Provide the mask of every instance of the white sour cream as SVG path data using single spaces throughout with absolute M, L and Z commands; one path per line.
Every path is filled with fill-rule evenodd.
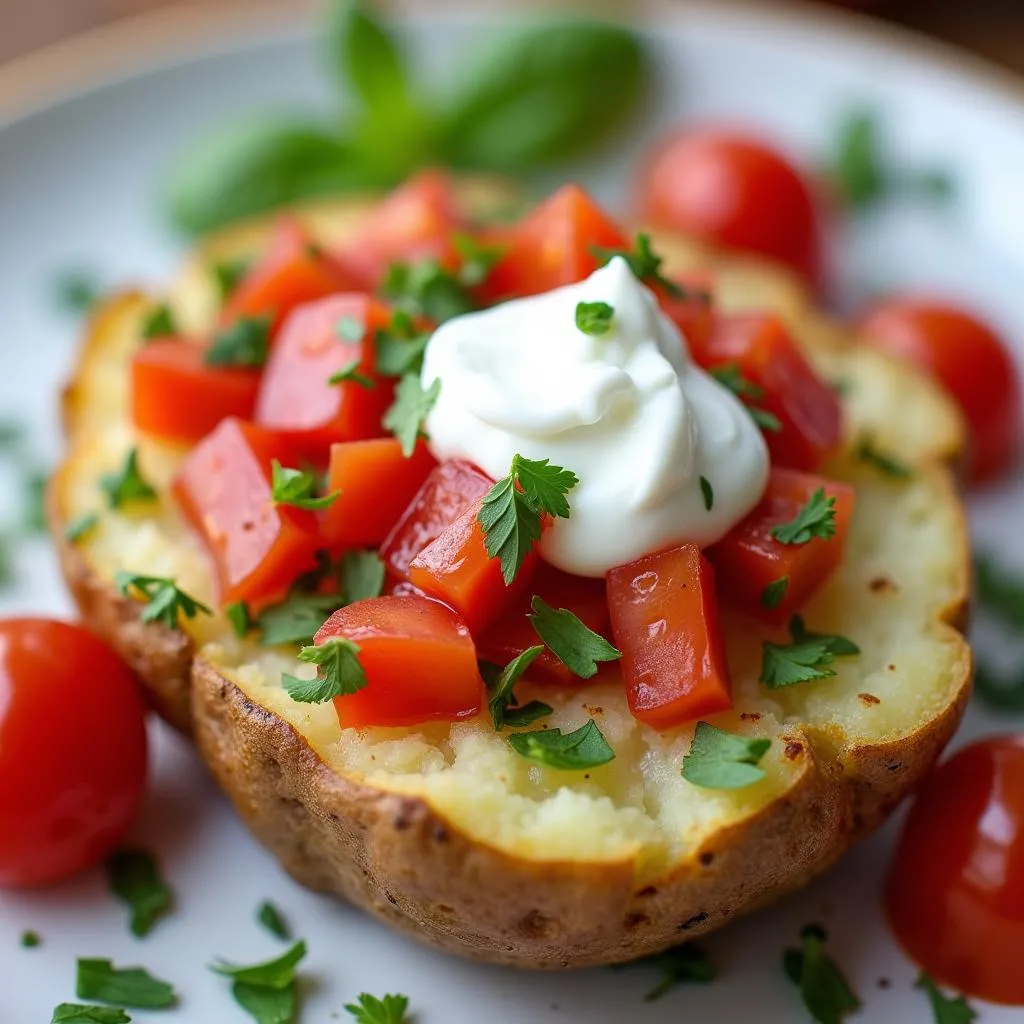
M 545 532 L 539 548 L 544 559 L 569 573 L 596 577 L 639 556 L 685 542 L 708 546 L 721 538 L 758 503 L 766 485 L 770 461 L 763 437 L 739 399 L 694 364 L 679 331 L 621 257 L 614 259 L 583 282 L 451 319 L 436 331 L 427 346 L 422 376 L 424 387 L 440 378 L 440 394 L 425 423 L 434 457 L 467 459 L 496 479 L 507 475 L 513 455 L 549 460 L 576 473 L 580 483 L 568 494 L 572 517 L 558 520 Z M 574 315 L 579 302 L 605 302 L 615 309 L 609 332 L 599 337 L 578 330 Z M 713 508 L 706 509 L 701 476 L 713 489 Z

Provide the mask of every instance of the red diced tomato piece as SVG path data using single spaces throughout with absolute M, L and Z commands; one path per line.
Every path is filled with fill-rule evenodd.
M 531 611 L 531 598 L 535 594 L 551 607 L 571 610 L 588 628 L 608 639 L 612 639 L 605 580 L 570 575 L 540 560 L 526 596 L 507 611 L 481 636 L 478 645 L 482 657 L 497 664 L 506 664 L 525 650 L 541 642 L 528 617 Z M 550 650 L 546 649 L 533 662 L 529 669 L 529 678 L 562 685 L 579 685 L 581 681 Z
M 131 398 L 133 422 L 137 429 L 166 441 L 192 443 L 205 436 L 227 417 L 251 419 L 260 382 L 259 372 L 251 369 L 206 366 L 204 361 L 205 347 L 181 339 L 161 338 L 147 342 L 132 358 Z
M 731 708 L 730 682 L 720 622 L 714 571 L 696 544 L 688 544 L 647 556 L 609 571 L 606 578 L 612 631 L 622 657 L 620 665 L 631 713 L 641 721 L 660 731 Z
M 246 600 L 254 611 L 283 599 L 297 576 L 316 567 L 317 523 L 314 513 L 273 503 L 271 489 L 271 462 L 276 459 L 285 465 L 294 464 L 293 455 L 277 436 L 252 424 L 228 418 L 187 454 L 171 488 L 185 517 L 208 550 L 217 572 L 222 603 Z
M 447 460 L 436 467 L 427 478 L 381 547 L 381 556 L 393 577 L 406 578 L 411 561 L 446 528 L 451 525 L 468 506 L 485 495 L 494 482 L 470 463 L 459 460 Z
M 594 248 L 630 248 L 630 242 L 618 227 L 582 189 L 575 185 L 566 185 L 533 210 L 511 231 L 509 248 L 492 270 L 483 288 L 488 300 L 537 294 L 584 280 L 603 262 L 592 252 Z
M 404 457 L 399 441 L 392 437 L 332 444 L 326 489 L 328 493 L 339 492 L 339 496 L 325 513 L 322 527 L 327 546 L 338 551 L 367 546 L 378 547 L 393 528 L 437 462 L 421 440 L 410 457 Z
M 682 296 L 671 296 L 661 285 L 653 288 L 662 310 L 676 325 L 683 334 L 689 350 L 695 361 L 702 365 L 715 328 L 715 316 L 713 302 L 713 276 L 708 273 L 695 273 L 672 278 L 685 291 Z
M 358 657 L 367 678 L 367 685 L 356 693 L 335 698 L 335 706 L 341 727 L 414 725 L 429 720 L 458 720 L 477 714 L 483 702 L 483 686 L 477 663 L 475 647 L 469 629 L 454 611 L 435 601 L 415 596 L 373 598 L 360 601 L 334 612 L 315 635 L 316 645 L 335 637 L 343 637 L 360 646 Z
M 751 404 L 776 416 L 782 425 L 779 431 L 764 431 L 773 464 L 809 471 L 819 468 L 838 447 L 842 431 L 842 407 L 836 392 L 817 375 L 777 315 L 767 314 L 717 316 L 714 331 L 703 355 L 695 350 L 694 357 L 705 367 L 736 365 L 745 379 L 761 390 L 764 395 L 748 399 Z
M 242 318 L 265 316 L 272 318 L 271 337 L 275 336 L 278 329 L 291 311 L 301 304 L 358 287 L 356 279 L 348 269 L 317 246 L 297 219 L 286 216 L 278 220 L 266 253 L 244 276 L 225 303 L 221 318 L 224 323 L 230 323 Z
M 255 421 L 286 438 L 303 456 L 319 465 L 326 463 L 331 443 L 368 439 L 383 436 L 382 417 L 394 399 L 393 382 L 377 374 L 375 363 L 375 332 L 390 323 L 389 307 L 362 293 L 350 293 L 316 301 L 294 310 L 285 323 L 265 369 L 255 411 Z M 355 362 L 355 372 L 373 384 L 372 388 L 355 379 L 332 385 L 330 377 Z
M 776 468 L 771 471 L 765 495 L 755 509 L 708 553 L 716 568 L 721 590 L 731 601 L 770 624 L 781 625 L 803 606 L 841 561 L 854 507 L 854 490 L 845 484 L 788 469 Z M 794 519 L 816 491 L 823 488 L 827 497 L 835 497 L 835 535 L 827 539 L 816 537 L 800 545 L 784 544 L 771 535 L 775 528 Z M 785 577 L 789 579 L 784 594 L 775 608 L 762 604 L 765 588 Z

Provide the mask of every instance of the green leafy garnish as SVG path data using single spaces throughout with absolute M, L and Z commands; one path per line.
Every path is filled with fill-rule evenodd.
M 128 906 L 130 914 L 129 925 L 132 934 L 138 937 L 144 937 L 150 933 L 158 920 L 170 910 L 173 899 L 172 891 L 161 876 L 155 859 L 148 851 L 137 849 L 123 849 L 114 852 L 104 864 L 110 890 Z
M 543 514 L 564 518 L 569 518 L 570 508 L 565 496 L 578 484 L 578 478 L 571 471 L 550 464 L 549 460 L 530 460 L 516 453 L 512 460 L 509 474 L 494 484 L 484 497 L 477 519 L 484 532 L 486 550 L 489 556 L 500 558 L 503 578 L 508 585 L 514 580 L 532 546 L 541 537 L 541 518 Z
M 486 281 L 494 267 L 505 253 L 508 247 L 499 245 L 484 245 L 471 235 L 458 232 L 451 237 L 461 262 L 457 274 L 458 281 L 466 288 L 478 287 Z
M 25 930 L 20 937 L 20 946 L 25 949 L 38 948 L 41 944 L 41 938 L 34 930 Z
M 719 384 L 728 389 L 742 401 L 757 425 L 764 431 L 776 433 L 781 431 L 782 427 L 781 421 L 773 413 L 752 404 L 764 396 L 764 390 L 746 378 L 735 362 L 711 368 L 709 372 Z
M 664 276 L 661 272 L 662 258 L 652 250 L 650 235 L 641 232 L 636 235 L 635 246 L 632 250 L 593 247 L 593 254 L 605 265 L 617 256 L 623 258 L 636 278 L 649 285 L 659 287 L 674 298 L 684 298 L 691 297 L 691 293 L 678 283 Z
M 266 988 L 279 989 L 286 988 L 294 982 L 295 968 L 306 955 L 307 949 L 305 940 L 297 940 L 289 950 L 274 959 L 253 965 L 241 966 L 222 961 L 210 965 L 210 971 L 250 985 Z
M 763 643 L 763 663 L 760 681 L 772 689 L 834 676 L 836 671 L 829 668 L 835 657 L 857 655 L 860 648 L 847 638 L 838 635 L 818 634 L 807 631 L 802 617 L 794 616 L 790 623 L 790 632 L 794 643 L 782 645 L 767 641 Z
M 109 959 L 79 959 L 77 963 L 76 994 L 78 998 L 95 1000 L 132 1008 L 159 1009 L 171 1007 L 177 1002 L 173 985 L 153 977 L 142 967 L 115 968 Z
M 535 594 L 531 602 L 532 612 L 528 617 L 535 631 L 556 657 L 576 675 L 588 680 L 596 674 L 599 662 L 613 661 L 622 657 L 621 652 L 600 635 L 590 629 L 571 611 L 563 608 L 555 610 Z
M 131 1024 L 132 1018 L 121 1008 L 67 1003 L 62 1003 L 55 1008 L 51 1020 L 51 1024 Z
M 348 382 L 354 383 L 368 390 L 376 388 L 376 381 L 358 370 L 362 359 L 356 358 L 348 362 L 340 369 L 328 377 L 328 384 L 336 385 Z
M 565 733 L 556 728 L 509 734 L 506 740 L 519 755 L 532 762 L 542 766 L 562 770 L 587 770 L 607 763 L 614 759 L 615 755 L 594 720 L 590 718 L 585 725 L 569 733 Z
M 100 490 L 106 495 L 109 506 L 113 509 L 117 509 L 130 502 L 156 499 L 157 493 L 142 475 L 138 467 L 138 450 L 133 447 L 126 455 L 124 463 L 118 471 L 102 475 L 99 481 Z
M 779 607 L 787 594 L 790 580 L 788 576 L 784 576 L 771 582 L 764 587 L 761 594 L 760 601 L 762 607 L 769 609 L 774 609 Z
M 353 1017 L 357 1024 L 406 1024 L 406 1015 L 408 1007 L 408 996 L 389 994 L 380 999 L 365 993 L 359 995 L 357 1004 L 346 1004 L 344 1008 Z
M 904 463 L 876 448 L 872 434 L 866 433 L 861 436 L 855 450 L 855 457 L 876 469 L 883 474 L 898 479 L 907 479 L 913 476 L 913 470 Z
M 212 971 L 233 979 L 232 993 L 237 1003 L 251 1015 L 258 1024 L 292 1024 L 297 1010 L 297 988 L 295 974 L 296 967 L 306 954 L 306 943 L 300 939 L 286 952 L 275 959 L 251 966 L 240 966 L 221 961 L 209 966 Z
M 211 267 L 211 271 L 221 304 L 225 303 L 234 293 L 251 268 L 251 260 L 245 257 L 239 257 L 232 259 L 225 259 L 214 263 Z
M 64 535 L 69 542 L 75 543 L 83 539 L 98 526 L 100 519 L 98 513 L 85 513 L 73 519 L 66 525 Z
M 244 638 L 253 627 L 253 623 L 248 606 L 245 601 L 237 601 L 229 604 L 224 608 L 225 614 L 237 637 Z
M 181 619 L 193 619 L 200 613 L 212 614 L 209 608 L 178 588 L 170 578 L 143 576 L 119 570 L 115 575 L 115 585 L 124 596 L 143 600 L 147 603 L 140 616 L 143 623 L 158 622 L 171 629 L 179 628 Z
M 260 642 L 267 647 L 287 644 L 311 644 L 315 634 L 328 616 L 343 603 L 339 595 L 307 594 L 293 592 L 286 600 L 263 611 L 257 622 L 261 633 Z
M 266 362 L 269 350 L 271 317 L 267 316 L 241 317 L 227 327 L 217 332 L 205 354 L 204 361 L 208 366 L 231 367 L 262 368 Z
M 264 901 L 257 909 L 257 919 L 260 924 L 276 937 L 286 941 L 291 938 L 290 931 L 286 922 L 278 908 L 272 902 Z
M 393 433 L 400 443 L 403 454 L 407 457 L 411 457 L 419 438 L 426 436 L 423 430 L 423 423 L 436 402 L 440 393 L 441 383 L 439 379 L 432 382 L 429 388 L 423 389 L 419 376 L 414 374 L 407 374 L 401 378 L 396 390 L 395 403 L 386 411 L 382 422 L 384 427 Z
M 923 990 L 929 999 L 934 1019 L 934 1024 L 969 1024 L 978 1018 L 977 1012 L 969 1005 L 963 995 L 951 998 L 945 996 L 927 972 L 922 972 L 918 977 L 914 986 Z
M 700 476 L 700 483 L 705 509 L 711 512 L 714 502 L 714 494 L 712 486 L 709 480 L 703 476 Z
M 324 703 L 336 697 L 352 694 L 367 686 L 367 678 L 358 657 L 360 649 L 357 644 L 343 637 L 332 637 L 321 644 L 303 647 L 298 654 L 299 660 L 318 665 L 318 675 L 312 679 L 301 679 L 287 673 L 282 676 L 283 685 L 293 700 L 302 703 Z
M 783 964 L 786 975 L 798 986 L 806 1009 L 818 1024 L 841 1024 L 845 1017 L 861 1009 L 861 1002 L 850 987 L 838 965 L 823 949 L 828 937 L 824 929 L 816 925 L 808 925 L 801 931 L 802 949 L 787 949 L 784 954 Z
M 495 729 L 500 731 L 506 723 L 506 712 L 514 703 L 513 688 L 532 663 L 544 650 L 543 645 L 536 645 L 523 651 L 509 662 L 504 668 L 496 669 L 492 674 L 489 670 L 484 672 L 490 695 L 488 706 Z
M 143 321 L 141 333 L 143 339 L 148 340 L 163 337 L 173 336 L 178 333 L 176 323 L 170 307 L 165 303 L 160 303 L 149 310 Z
M 836 532 L 835 511 L 836 497 L 826 497 L 824 488 L 818 488 L 793 519 L 772 529 L 772 536 L 783 544 L 790 545 L 803 545 L 815 538 L 828 539 L 834 536 Z
M 689 753 L 683 758 L 682 777 L 695 786 L 714 789 L 739 789 L 759 781 L 765 777 L 765 772 L 758 764 L 771 745 L 771 739 L 735 735 L 703 721 L 698 721 Z
M 379 596 L 382 592 L 385 579 L 385 564 L 377 552 L 372 550 L 347 552 L 342 558 L 340 570 L 342 589 L 346 603 L 350 604 L 360 600 Z
M 614 307 L 603 301 L 587 302 L 580 301 L 577 305 L 575 311 L 575 324 L 580 331 L 586 334 L 594 336 L 603 336 L 610 331 L 614 314 Z
M 796 614 L 790 619 L 789 630 L 794 643 L 802 643 L 820 641 L 827 645 L 830 653 L 835 656 L 853 656 L 860 653 L 860 647 L 847 638 L 840 635 L 818 633 L 807 630 L 802 616 Z
M 381 288 L 382 294 L 407 315 L 425 317 L 437 324 L 479 308 L 478 304 L 460 279 L 458 272 L 453 272 L 443 267 L 435 258 L 426 258 L 411 263 L 397 262 L 390 265 Z
M 975 559 L 975 595 L 980 608 L 1007 626 L 1016 629 L 1024 629 L 1024 577 L 1008 570 L 993 558 L 984 554 L 978 554 Z
M 65 312 L 76 315 L 86 314 L 99 302 L 102 292 L 102 288 L 96 275 L 92 272 L 82 269 L 67 269 L 58 274 L 54 282 L 54 297 L 57 308 Z
M 375 337 L 376 367 L 378 372 L 386 376 L 401 377 L 407 374 L 419 375 L 422 369 L 423 356 L 430 337 L 429 332 L 417 331 L 412 317 L 406 311 L 399 309 L 394 311 L 388 328 L 377 330 Z
M 661 980 L 644 995 L 645 1002 L 652 1002 L 661 998 L 678 985 L 688 983 L 708 984 L 717 977 L 718 971 L 704 949 L 692 943 L 684 943 L 661 952 L 620 965 L 624 968 L 655 968 L 663 974 Z
M 275 459 L 272 463 L 271 497 L 275 504 L 289 506 L 305 510 L 320 510 L 330 507 L 338 498 L 340 491 L 321 496 L 314 495 L 318 485 L 317 475 L 313 471 L 284 467 Z
M 38 469 L 32 469 L 27 472 L 24 482 L 24 499 L 25 503 L 24 520 L 24 529 L 30 532 L 44 532 L 46 528 L 46 492 L 50 475 L 44 470 Z

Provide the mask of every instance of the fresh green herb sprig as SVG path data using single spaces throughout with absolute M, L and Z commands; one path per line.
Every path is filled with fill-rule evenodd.
M 116 968 L 110 960 L 94 958 L 77 960 L 76 993 L 77 998 L 110 1003 L 125 1007 L 147 1009 L 162 1009 L 174 1006 L 177 1001 L 173 985 L 154 977 L 142 967 Z
M 609 662 L 621 658 L 621 652 L 599 634 L 590 629 L 569 609 L 554 609 L 538 596 L 533 596 L 531 604 L 532 611 L 528 617 L 536 633 L 556 657 L 578 677 L 590 680 L 597 672 L 599 662 Z
M 805 544 L 816 538 L 827 540 L 836 534 L 836 497 L 826 497 L 824 488 L 818 488 L 793 519 L 772 529 L 772 536 L 783 544 L 796 546 Z
M 291 934 L 287 922 L 278 908 L 271 901 L 264 901 L 257 909 L 257 921 L 268 931 L 276 937 L 284 941 L 291 940 Z
M 715 980 L 718 974 L 717 968 L 703 948 L 693 943 L 684 943 L 659 953 L 644 957 L 621 965 L 621 969 L 644 968 L 653 968 L 659 971 L 663 977 L 644 996 L 644 1002 L 653 1002 L 662 998 L 679 985 L 691 983 L 708 984 Z
M 768 641 L 763 643 L 763 657 L 760 681 L 770 689 L 776 689 L 804 682 L 822 679 L 834 676 L 836 671 L 830 667 L 836 657 L 854 656 L 860 653 L 859 647 L 848 638 L 838 635 L 815 633 L 807 630 L 803 618 L 794 615 L 789 624 L 792 643 L 784 645 Z
M 569 733 L 563 733 L 560 729 L 552 728 L 509 734 L 506 739 L 510 746 L 523 758 L 541 766 L 566 771 L 583 771 L 603 765 L 614 759 L 615 754 L 593 719 L 589 719 L 583 726 Z
M 147 851 L 139 849 L 121 849 L 113 853 L 104 864 L 110 890 L 127 905 L 130 914 L 129 927 L 133 935 L 141 938 L 146 936 L 152 931 L 158 920 L 170 911 L 173 900 L 172 891 L 161 875 L 155 858 Z
M 269 316 L 240 317 L 233 323 L 217 332 L 204 356 L 205 364 L 214 367 L 260 369 L 266 364 L 269 351 L 271 320 Z
M 345 1004 L 345 1011 L 354 1018 L 355 1024 L 407 1024 L 408 999 L 405 995 L 389 994 L 379 998 L 366 993 L 361 993 L 356 1004 Z
M 128 451 L 121 467 L 116 471 L 102 475 L 99 481 L 100 488 L 106 497 L 109 507 L 113 509 L 119 509 L 130 502 L 154 500 L 157 495 L 155 490 L 142 474 L 138 464 L 138 450 L 134 447 Z
M 408 373 L 401 378 L 395 392 L 395 401 L 386 412 L 382 421 L 384 427 L 393 433 L 399 441 L 403 453 L 407 458 L 412 456 L 418 440 L 425 435 L 423 426 L 425 420 L 439 397 L 441 386 L 440 379 L 434 380 L 428 388 L 424 389 L 418 374 Z
M 116 1007 L 66 1003 L 62 1003 L 55 1007 L 51 1019 L 51 1024 L 131 1024 L 132 1019 L 123 1008 Z
M 746 378 L 735 362 L 711 368 L 710 372 L 713 377 L 743 402 L 748 412 L 758 426 L 764 431 L 777 434 L 782 428 L 781 422 L 776 415 L 754 403 L 765 396 L 764 390 Z
M 316 495 L 318 484 L 317 474 L 312 471 L 285 467 L 276 459 L 271 462 L 272 475 L 271 482 L 271 498 L 275 504 L 288 506 L 304 510 L 320 510 L 328 508 L 337 500 L 340 491 L 320 496 Z
M 209 608 L 176 586 L 172 579 L 139 575 L 119 570 L 115 575 L 115 584 L 121 595 L 146 602 L 140 617 L 143 623 L 157 622 L 171 629 L 180 629 L 181 619 L 193 619 L 199 614 L 212 614 Z
M 281 956 L 259 964 L 243 966 L 220 961 L 209 966 L 213 972 L 232 979 L 232 993 L 237 1003 L 259 1024 L 292 1024 L 297 1013 L 298 1003 L 296 968 L 307 953 L 306 942 L 299 940 Z
M 978 1019 L 978 1015 L 963 996 L 947 997 L 927 972 L 921 972 L 914 985 L 923 991 L 929 1000 L 934 1019 L 934 1024 L 969 1024 Z
M 689 783 L 702 788 L 721 789 L 736 789 L 743 788 L 763 779 L 766 773 L 758 764 L 771 746 L 771 740 L 763 737 L 750 737 L 735 735 L 703 721 L 698 721 L 690 750 L 683 760 L 682 775 Z
M 303 647 L 298 654 L 299 660 L 318 665 L 318 675 L 311 680 L 301 679 L 285 672 L 282 677 L 282 683 L 293 700 L 302 703 L 324 703 L 336 697 L 349 695 L 363 689 L 368 683 L 365 672 L 358 658 L 360 651 L 359 645 L 343 637 L 333 637 L 320 644 Z
M 850 986 L 837 963 L 825 950 L 827 935 L 824 929 L 817 925 L 808 925 L 801 931 L 802 949 L 786 949 L 783 959 L 783 967 L 787 976 L 798 987 L 806 1009 L 817 1024 L 841 1024 L 848 1015 L 855 1013 L 861 1008 L 861 1002 Z
M 540 644 L 523 651 L 502 668 L 484 663 L 480 666 L 490 693 L 488 707 L 495 729 L 500 731 L 505 726 L 524 726 L 553 713 L 553 708 L 539 700 L 520 706 L 514 697 L 513 688 L 545 648 Z
M 580 301 L 577 305 L 575 311 L 575 324 L 580 331 L 591 336 L 603 336 L 611 330 L 614 316 L 614 308 L 604 301 L 586 302 Z

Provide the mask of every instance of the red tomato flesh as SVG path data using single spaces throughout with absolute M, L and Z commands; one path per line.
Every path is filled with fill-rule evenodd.
M 769 314 L 717 316 L 705 349 L 692 345 L 694 358 L 706 368 L 736 365 L 744 378 L 763 392 L 761 397 L 750 397 L 750 404 L 777 416 L 782 430 L 764 432 L 773 464 L 811 471 L 818 469 L 837 449 L 842 435 L 842 408 L 838 395 L 815 372 L 779 318 Z
M 353 694 L 334 699 L 341 727 L 414 725 L 429 720 L 457 720 L 475 715 L 482 705 L 483 691 L 474 644 L 468 628 L 455 612 L 434 600 L 413 596 L 364 599 L 335 612 L 316 633 L 315 642 L 321 644 L 333 637 L 346 637 L 361 648 L 358 656 L 367 678 L 367 687 Z
M 165 338 L 149 341 L 134 355 L 131 366 L 131 397 L 133 422 L 139 430 L 165 441 L 190 444 L 202 438 L 228 416 L 251 420 L 260 383 L 259 371 L 240 368 L 209 367 L 204 362 L 205 347 L 178 339 Z
M 144 706 L 131 671 L 107 644 L 79 626 L 45 619 L 11 619 L 0 622 L 0 886 L 27 887 L 54 883 L 102 860 L 119 844 L 139 809 L 148 773 Z
M 695 544 L 686 544 L 639 559 L 609 571 L 606 578 L 612 632 L 622 656 L 620 664 L 630 710 L 636 718 L 661 731 L 732 707 L 730 685 L 716 592 L 714 571 Z
M 889 922 L 898 940 L 912 957 L 938 981 L 968 994 L 998 1003 L 1024 1005 L 1024 973 L 1021 969 L 1021 953 L 1024 948 L 1024 734 L 989 738 L 959 751 L 925 780 L 908 815 L 888 880 L 886 902 Z
M 390 322 L 390 308 L 367 295 L 352 293 L 323 299 L 299 307 L 286 319 L 265 370 L 255 409 L 255 422 L 282 436 L 306 458 L 318 465 L 327 463 L 330 444 L 383 436 L 382 417 L 394 400 L 393 382 L 377 374 L 375 366 L 375 332 Z M 354 379 L 331 385 L 329 378 L 349 365 L 357 360 L 356 371 L 374 385 L 368 388 Z M 341 336 L 339 330 L 359 329 L 354 325 L 361 325 L 362 335 L 351 341 Z
M 777 468 L 771 470 L 766 492 L 758 506 L 722 540 L 707 551 L 716 569 L 719 587 L 723 595 L 744 610 L 773 625 L 782 625 L 812 597 L 841 561 L 854 507 L 854 490 L 845 484 L 792 470 Z M 772 536 L 774 528 L 794 519 L 814 493 L 823 487 L 826 497 L 834 497 L 836 534 L 827 539 L 816 537 L 804 544 L 786 545 Z M 765 607 L 761 600 L 765 588 L 784 577 L 789 581 L 781 602 L 774 608 Z
M 336 551 L 369 546 L 378 547 L 393 528 L 437 463 L 423 442 L 418 443 L 411 457 L 405 458 L 398 440 L 392 437 L 332 444 L 326 489 L 327 493 L 340 492 L 339 496 L 323 515 L 322 530 L 327 546 Z
M 1018 371 L 1006 345 L 990 326 L 971 314 L 945 303 L 910 297 L 898 297 L 883 302 L 865 315 L 860 326 L 869 341 L 901 358 L 908 359 L 941 383 L 958 402 L 969 424 L 971 435 L 970 475 L 973 482 L 986 482 L 1007 473 L 1020 455 L 1024 430 L 1024 404 Z
M 714 278 L 710 273 L 693 273 L 683 276 L 677 276 L 673 279 L 684 289 L 684 297 L 671 296 L 661 287 L 654 287 L 662 311 L 673 321 L 682 333 L 692 356 L 699 364 L 709 345 L 717 322 L 713 302 Z
M 407 580 L 409 566 L 413 559 L 447 527 L 451 525 L 468 506 L 485 495 L 495 482 L 469 463 L 461 460 L 448 460 L 437 466 L 430 474 L 382 545 L 380 553 L 391 576 Z
M 297 576 L 316 567 L 317 519 L 312 512 L 273 504 L 271 488 L 271 464 L 274 459 L 289 467 L 296 464 L 290 449 L 274 434 L 252 424 L 229 418 L 189 452 L 173 483 L 173 492 L 182 511 L 212 558 L 220 586 L 220 597 L 224 604 L 245 599 L 255 611 L 284 599 Z

